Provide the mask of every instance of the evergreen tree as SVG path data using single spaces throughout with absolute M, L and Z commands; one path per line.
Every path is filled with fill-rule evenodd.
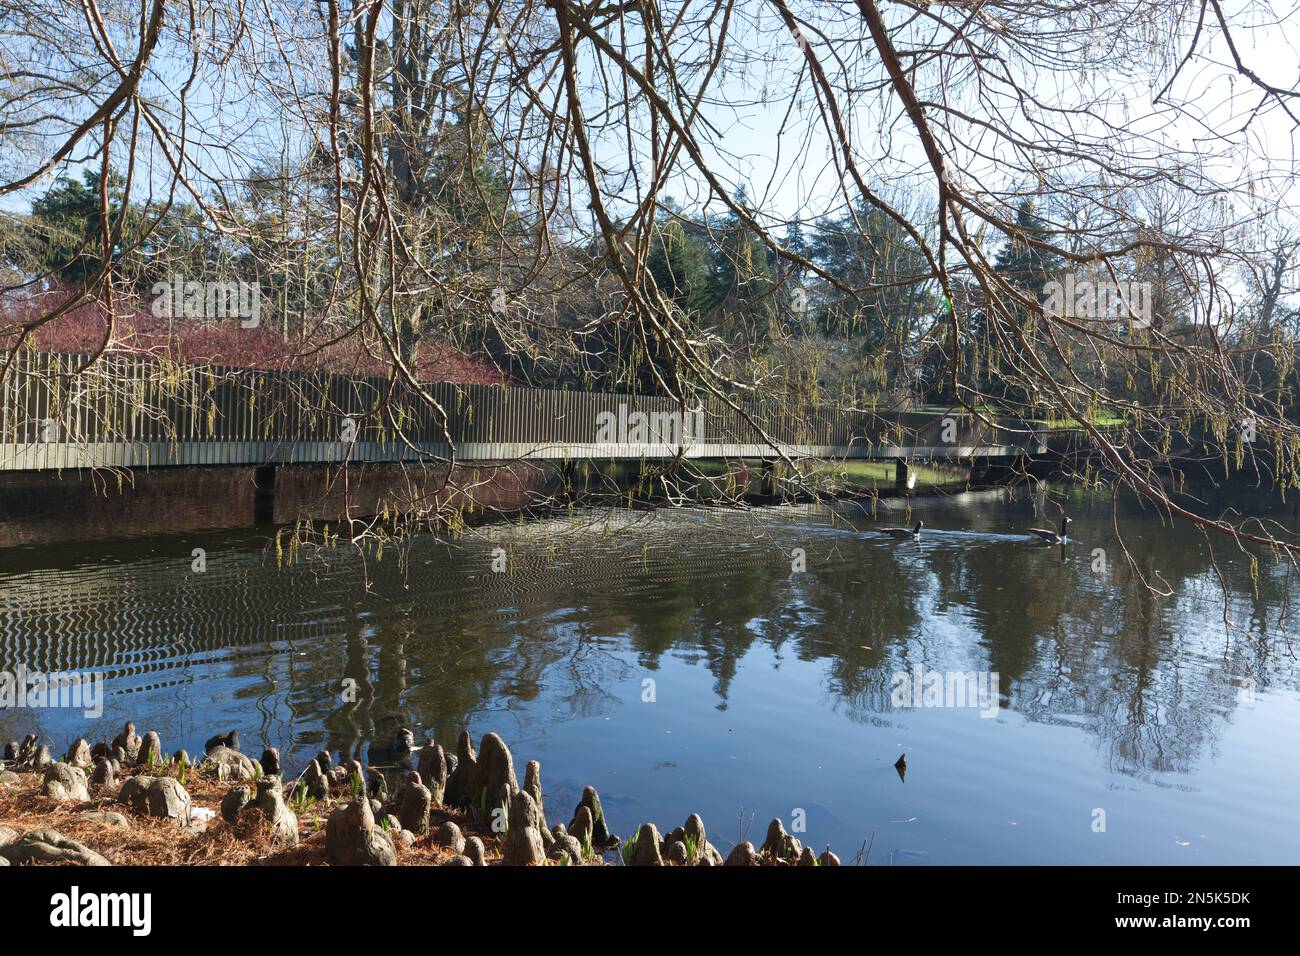
M 825 333 L 860 340 L 865 347 L 876 348 L 888 342 L 902 341 L 919 316 L 933 308 L 933 294 L 925 282 L 909 281 L 912 277 L 926 274 L 928 267 L 909 236 L 894 221 L 879 210 L 864 204 L 853 214 L 821 222 L 812 244 L 812 258 L 854 292 L 827 289 L 817 321 Z
M 1035 214 L 1032 199 L 1025 199 L 1018 207 L 1016 222 L 1018 234 L 1010 236 L 995 258 L 995 269 L 1010 283 L 1029 292 L 1036 298 L 1041 298 L 1044 285 L 1060 271 L 1062 261 L 1056 254 L 1033 245 L 1031 241 L 1050 242 L 1052 234 L 1046 223 Z
M 711 280 L 709 284 L 709 301 L 721 334 L 735 341 L 756 342 L 771 338 L 775 327 L 776 303 L 773 295 L 774 285 L 767 261 L 767 247 L 758 234 L 735 212 L 730 212 L 711 227 L 715 240 Z M 746 190 L 741 186 L 733 199 L 752 219 L 754 211 L 749 204 Z
M 649 273 L 657 289 L 687 313 L 698 315 L 709 306 L 709 277 L 706 248 L 698 238 L 690 234 L 680 221 L 671 219 L 656 229 L 647 263 Z
M 81 181 L 60 176 L 45 194 L 33 202 L 30 223 L 34 233 L 34 267 L 42 273 L 50 273 L 71 284 L 80 285 L 99 270 L 103 263 L 103 220 L 101 206 L 101 174 L 97 171 L 84 171 Z M 116 174 L 110 174 L 108 185 L 110 230 L 123 214 L 123 180 Z M 121 256 L 122 248 L 119 243 L 110 254 L 116 260 Z M 132 210 L 127 216 L 131 221 L 139 218 Z M 133 264 L 138 272 L 141 264 L 137 257 Z M 128 228 L 123 230 L 123 238 L 130 236 Z
M 965 368 L 969 380 L 984 393 L 1019 403 L 1027 401 L 1027 396 L 1020 387 L 1008 387 L 1000 368 L 1005 342 L 998 339 L 994 328 L 1002 328 L 1007 336 L 1031 334 L 1032 313 L 1016 300 L 1007 299 L 996 303 L 983 302 L 980 308 L 971 309 Z M 1040 302 L 1044 299 L 1044 286 L 1061 272 L 1062 264 L 1059 256 L 1038 246 L 1034 242 L 1050 242 L 1054 233 L 1035 212 L 1032 199 L 1026 198 L 1017 208 L 1016 233 L 1009 236 L 995 258 L 995 271 L 1008 283 Z M 997 319 L 1001 325 L 995 325 L 994 307 L 998 310 Z

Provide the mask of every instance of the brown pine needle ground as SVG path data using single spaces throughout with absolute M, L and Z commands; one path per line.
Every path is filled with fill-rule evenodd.
M 300 866 L 329 865 L 323 840 L 328 813 L 352 799 L 347 787 L 337 789 L 327 804 L 315 803 L 298 815 L 300 842 L 297 846 L 270 853 L 270 825 L 256 810 L 246 809 L 233 825 L 220 817 L 220 801 L 235 783 L 218 783 L 191 770 L 184 781 L 193 808 L 208 808 L 216 813 L 202 832 L 192 833 L 167 820 L 139 815 L 114 799 L 121 785 L 94 795 L 90 802 L 55 801 L 41 795 L 41 773 L 19 773 L 19 785 L 0 788 L 0 829 L 11 828 L 20 836 L 34 829 L 51 828 L 99 853 L 115 865 L 176 866 L 240 866 L 249 865 Z M 444 863 L 455 855 L 450 849 L 433 844 L 433 833 L 444 820 L 457 823 L 466 837 L 478 836 L 483 842 L 489 864 L 499 862 L 501 846 L 497 836 L 472 823 L 467 814 L 438 805 L 432 812 L 430 832 L 408 847 L 394 840 L 398 866 L 429 866 Z M 99 820 L 81 819 L 85 813 L 97 811 L 117 812 L 128 819 L 132 827 L 124 829 Z M 170 768 L 157 773 L 175 775 Z

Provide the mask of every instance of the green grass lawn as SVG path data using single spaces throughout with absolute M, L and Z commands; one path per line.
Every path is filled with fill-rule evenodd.
M 808 478 L 827 478 L 856 487 L 890 489 L 894 488 L 896 480 L 896 465 L 894 460 L 862 460 L 853 459 L 844 461 L 818 461 L 804 460 L 798 463 L 802 473 Z M 934 463 L 911 465 L 917 477 L 917 485 L 943 485 L 964 482 L 968 475 L 967 467 L 948 467 Z M 696 459 L 687 464 L 685 474 L 694 474 L 709 478 L 716 478 L 726 474 L 729 469 L 734 474 L 740 463 L 714 459 Z M 752 482 L 760 481 L 762 461 L 746 459 L 745 464 Z M 785 463 L 777 463 L 777 474 L 788 475 L 789 471 Z
M 1089 416 L 1088 421 L 1095 427 L 1115 427 L 1125 424 L 1126 419 L 1121 415 L 1106 411 L 1098 411 Z M 1050 428 L 1078 428 L 1082 426 L 1078 419 L 1070 418 L 1030 418 L 1025 421 L 1043 425 Z M 947 413 L 960 414 L 966 413 L 966 409 L 952 406 L 934 405 L 917 406 L 913 411 L 938 415 Z M 990 406 L 975 406 L 977 411 L 990 417 L 1006 414 L 1005 410 Z
M 833 476 L 855 485 L 873 486 L 877 484 L 886 484 L 891 487 L 895 484 L 896 468 L 895 461 L 849 460 L 841 462 L 822 462 L 812 469 L 813 474 Z M 941 466 L 913 464 L 912 469 L 916 474 L 918 484 L 938 485 L 964 481 L 967 476 L 967 468 L 945 468 Z
M 1092 426 L 1099 428 L 1108 428 L 1122 426 L 1127 421 L 1124 417 L 1110 413 L 1095 413 L 1087 419 Z M 1080 420 L 1069 418 L 1061 419 L 1030 419 L 1037 424 L 1042 424 L 1050 428 L 1082 428 Z

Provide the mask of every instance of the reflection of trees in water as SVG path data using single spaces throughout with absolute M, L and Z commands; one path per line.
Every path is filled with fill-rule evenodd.
M 888 708 L 890 675 L 898 666 L 889 657 L 905 641 L 922 637 L 923 623 L 917 609 L 926 592 L 928 581 L 910 572 L 899 560 L 899 552 L 909 552 L 914 546 L 909 543 L 893 548 L 861 545 L 821 569 L 810 561 L 809 572 L 793 586 L 808 605 L 819 609 L 817 626 L 796 636 L 800 659 L 826 661 L 829 692 L 855 708 L 866 708 L 873 712 Z
M 1222 609 L 1222 590 L 1198 534 L 1183 527 L 1159 527 L 1150 522 L 1133 525 L 1124 542 L 1142 574 L 1167 580 L 1175 596 L 1164 599 L 1140 584 L 1128 568 L 1116 562 L 1120 549 L 1100 523 L 1087 525 L 1092 540 L 1066 563 L 1039 561 L 1039 573 L 1027 573 L 1023 558 L 1032 556 L 1029 548 L 1003 568 L 975 570 L 960 600 L 981 610 L 976 620 L 990 649 L 990 667 L 1014 679 L 1015 710 L 1038 722 L 1079 722 L 1098 738 L 1111 770 L 1128 773 L 1186 772 L 1206 748 L 1214 749 L 1221 722 L 1236 708 L 1239 684 L 1252 674 L 1263 687 L 1270 642 L 1265 610 L 1281 600 L 1276 581 L 1260 580 L 1260 596 L 1253 599 L 1255 631 L 1229 633 L 1216 624 Z M 1220 555 L 1220 570 L 1238 608 L 1251 589 L 1248 561 Z M 1091 548 L 1104 547 L 1112 563 L 1109 574 L 1100 577 L 1091 571 Z M 999 590 L 991 583 L 1009 571 L 1020 587 Z
M 1143 586 L 1124 563 L 1105 514 L 1075 527 L 1081 543 L 1066 551 L 1003 539 L 948 544 L 935 534 L 918 551 L 924 558 L 908 563 L 909 551 L 864 538 L 840 546 L 835 559 L 820 565 L 810 550 L 808 574 L 789 577 L 778 561 L 753 569 L 751 579 L 773 582 L 770 598 L 764 588 L 730 589 L 732 622 L 762 618 L 784 633 L 768 639 L 774 648 L 789 643 L 801 659 L 826 661 L 828 691 L 857 719 L 874 719 L 889 708 L 890 676 L 917 661 L 939 670 L 997 670 L 1014 709 L 1035 721 L 1080 724 L 1096 736 L 1112 770 L 1128 773 L 1188 771 L 1207 748 L 1214 750 L 1222 723 L 1235 711 L 1244 681 L 1262 690 L 1279 681 L 1294 688 L 1297 676 L 1291 659 L 1276 661 L 1277 650 L 1287 646 L 1277 623 L 1286 581 L 1285 565 L 1275 565 L 1259 576 L 1258 592 L 1252 591 L 1249 562 L 1240 555 L 1220 555 L 1217 574 L 1200 537 L 1193 530 L 1145 521 L 1124 522 L 1126 547 L 1144 576 L 1168 582 L 1175 596 L 1165 599 Z M 751 647 L 755 632 L 734 623 L 692 638 L 728 669 Z M 944 615 L 979 634 L 978 648 L 967 648 L 963 660 L 931 633 Z M 966 523 L 976 530 L 1002 533 L 1027 524 L 998 516 Z M 1231 593 L 1229 616 L 1246 629 L 1229 632 L 1218 625 L 1223 603 L 1219 574 Z M 1112 566 L 1100 576 L 1092 569 L 1093 547 L 1104 547 Z M 781 542 L 801 546 L 787 534 Z M 1084 503 L 1081 518 L 1092 519 Z
M 1245 629 L 1224 632 L 1220 585 L 1199 535 L 1147 519 L 1125 521 L 1126 545 L 1141 571 L 1167 580 L 1176 596 L 1162 599 L 1134 581 L 1109 527 L 1108 506 L 1072 502 L 1079 542 L 1064 553 L 1007 537 L 1007 530 L 1037 522 L 1027 512 L 981 502 L 978 510 L 955 507 L 931 523 L 970 529 L 967 535 L 930 534 L 921 545 L 895 545 L 809 510 L 753 516 L 669 513 L 636 519 L 552 547 L 531 528 L 501 527 L 454 548 L 426 540 L 413 548 L 406 568 L 334 554 L 329 564 L 276 568 L 257 545 L 235 538 L 114 545 L 101 564 L 43 549 L 39 572 L 8 555 L 0 611 L 0 667 L 107 670 L 117 689 L 139 692 L 184 681 L 195 664 L 209 668 L 254 704 L 266 740 L 283 738 L 276 721 L 303 728 L 294 745 L 348 749 L 408 725 L 449 744 L 472 717 L 490 714 L 495 727 L 542 694 L 557 713 L 588 718 L 616 706 L 631 663 L 656 671 L 665 653 L 709 669 L 720 708 L 725 706 L 740 661 L 756 647 L 824 666 L 827 697 L 856 720 L 877 720 L 888 710 L 892 674 L 918 664 L 935 670 L 997 670 L 1012 707 L 1032 720 L 1082 725 L 1095 735 L 1112 769 L 1129 773 L 1186 771 L 1215 739 L 1248 678 L 1260 691 L 1298 681 L 1277 624 L 1287 570 L 1265 560 L 1253 591 L 1249 564 L 1241 555 L 1219 554 L 1219 571 L 1233 594 L 1228 614 Z M 190 573 L 189 548 L 207 544 L 208 573 Z M 1102 577 L 1089 567 L 1092 547 L 1106 547 L 1112 568 Z M 508 574 L 487 570 L 497 542 L 511 552 Z M 796 547 L 806 550 L 807 571 L 793 574 L 788 554 Z M 199 691 L 184 702 L 199 720 L 209 705 Z M 355 681 L 356 701 L 342 699 L 344 679 Z

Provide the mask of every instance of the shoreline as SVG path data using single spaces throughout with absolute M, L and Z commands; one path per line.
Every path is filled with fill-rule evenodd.
M 165 758 L 156 731 L 139 736 L 130 722 L 114 740 L 92 745 L 80 737 L 58 762 L 34 735 L 6 745 L 0 773 L 0 865 L 267 866 L 593 866 L 839 866 L 840 859 L 828 849 L 819 856 L 774 819 L 760 848 L 745 840 L 724 852 L 711 842 L 698 813 L 669 830 L 647 821 L 626 838 L 609 832 L 597 789 L 588 785 L 571 815 L 547 816 L 538 760 L 527 762 L 521 786 L 508 745 L 495 733 L 485 733 L 476 750 L 466 730 L 459 735 L 454 754 L 431 739 L 418 748 L 409 730 L 401 730 L 387 746 L 370 746 L 371 764 L 321 751 L 296 777 L 280 774 L 278 751 L 268 747 L 257 761 L 240 752 L 236 731 L 209 739 L 203 757 L 192 762 L 183 749 Z

